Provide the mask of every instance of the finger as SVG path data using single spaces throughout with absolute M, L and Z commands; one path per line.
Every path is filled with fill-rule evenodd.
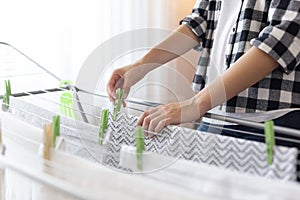
M 152 120 L 153 120 L 159 116 L 160 114 L 160 112 L 158 111 L 156 111 L 144 118 L 143 125 L 143 129 L 146 130 L 147 136 L 152 137 L 153 135 L 154 134 L 148 133 L 152 131 L 150 128 L 150 126 L 152 122 Z
M 145 136 L 149 136 L 148 131 L 147 132 L 149 124 L 151 120 L 152 119 L 148 116 L 144 118 L 143 122 L 142 127 L 145 131 L 144 134 L 145 132 Z
M 124 82 L 124 77 L 120 76 L 118 76 L 120 77 L 116 80 L 113 91 L 115 92 L 118 88 L 123 88 Z
M 155 128 L 155 132 L 160 133 L 163 129 L 165 127 L 171 124 L 171 122 L 172 122 L 170 118 L 166 118 L 166 119 L 160 121 Z
M 124 80 L 122 79 L 124 79 L 122 74 L 123 74 L 122 70 L 121 69 L 117 69 L 113 71 L 111 76 L 109 80 L 107 85 L 107 89 L 110 94 L 113 94 L 114 98 L 116 98 L 116 94 L 115 92 L 117 88 L 122 88 Z
M 144 130 L 148 130 L 148 127 L 151 121 L 151 120 L 150 116 L 148 116 L 144 118 L 142 126 Z
M 144 112 L 140 117 L 137 123 L 138 126 L 142 126 L 143 129 L 146 130 L 145 135 L 146 136 L 150 135 L 147 132 L 150 123 L 152 118 L 158 115 L 159 114 L 158 110 L 159 112 L 159 107 L 155 107 L 157 108 L 153 108 Z M 152 115 L 151 117 L 148 115 Z M 153 114 L 156 113 L 158 114 Z
M 107 92 L 110 98 L 114 100 L 118 97 L 117 96 L 115 92 L 115 87 L 117 80 L 117 78 L 115 77 L 113 77 L 114 75 L 110 78 L 110 80 L 107 85 Z
M 146 112 L 148 112 L 148 115 L 152 115 L 155 116 L 152 114 L 156 113 L 155 117 L 156 116 L 157 116 L 158 113 L 161 112 L 160 105 L 159 107 L 155 107 L 150 109 Z
M 154 124 L 157 122 L 153 120 L 159 120 L 156 118 L 163 118 L 163 115 L 165 114 L 161 113 L 161 110 L 158 110 L 150 114 L 149 114 L 148 118 L 149 116 L 150 120 L 148 130 L 150 131 L 154 131 L 155 127 L 154 128 L 152 124 Z
M 155 129 L 158 124 L 160 121 L 165 119 L 165 118 L 164 114 L 161 114 L 155 117 L 151 118 L 151 120 L 149 124 L 148 131 L 155 132 Z
M 113 99 L 110 95 L 109 97 L 109 101 L 112 103 L 114 103 L 115 99 Z
M 139 118 L 137 122 L 138 127 L 139 126 L 142 126 L 143 124 L 144 118 L 148 116 L 150 114 L 148 113 L 150 112 L 147 111 L 143 112 L 141 116 Z
M 156 106 L 156 108 L 153 108 L 143 112 L 141 116 L 140 116 L 138 121 L 137 124 L 138 126 L 142 126 L 144 119 L 144 118 L 153 113 L 157 112 L 159 110 Z
M 148 129 L 148 126 L 143 126 L 142 128 L 144 129 L 144 133 L 145 137 L 149 137 L 150 136 L 147 129 Z
M 126 103 L 124 98 L 122 101 L 123 108 L 124 107 L 126 107 Z
M 126 103 L 125 99 L 126 99 L 129 93 L 130 89 L 131 88 L 122 88 L 124 89 L 124 93 L 123 97 L 122 102 L 123 107 L 126 107 Z

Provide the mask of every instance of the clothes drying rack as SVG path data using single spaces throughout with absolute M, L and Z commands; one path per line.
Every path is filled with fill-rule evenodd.
M 196 198 L 200 194 L 194 191 L 200 191 L 203 196 L 217 199 L 221 197 L 223 193 L 212 195 L 213 193 L 198 189 L 193 188 L 191 184 L 185 188 L 183 184 L 179 184 L 171 183 L 170 180 L 177 172 L 178 176 L 184 177 L 188 180 L 197 181 L 191 177 L 195 175 L 200 179 L 204 179 L 215 183 L 214 188 L 222 182 L 215 177 L 211 177 L 203 173 L 187 174 L 182 175 L 183 170 L 186 166 L 190 166 L 192 170 L 200 169 L 217 173 L 225 173 L 227 177 L 242 178 L 248 181 L 248 184 L 240 181 L 235 181 L 236 187 L 245 190 L 247 189 L 252 190 L 249 184 L 257 182 L 262 185 L 266 181 L 275 188 L 282 188 L 283 182 L 271 181 L 268 179 L 254 177 L 229 171 L 219 171 L 213 167 L 196 165 L 194 162 L 190 163 L 180 158 L 181 153 L 177 154 L 174 158 L 170 160 L 168 166 L 171 171 L 163 171 L 158 175 L 154 175 L 150 173 L 146 173 L 137 178 L 126 175 L 133 172 L 119 168 L 112 172 L 109 170 L 114 169 L 102 160 L 111 154 L 116 157 L 121 155 L 115 152 L 109 152 L 103 147 L 96 149 L 89 149 L 88 144 L 97 142 L 97 129 L 100 118 L 100 111 L 104 105 L 92 105 L 84 102 L 81 98 L 81 94 L 92 96 L 92 98 L 101 98 L 106 107 L 109 105 L 106 94 L 96 94 L 92 91 L 88 91 L 71 84 L 61 88 L 58 86 L 61 79 L 14 47 L 6 43 L 0 43 L 0 55 L 5 55 L 0 58 L 1 70 L 2 74 L 0 78 L 3 83 L 5 79 L 11 79 L 13 87 L 21 79 L 20 83 L 24 83 L 24 87 L 15 93 L 13 92 L 10 104 L 10 108 L 7 112 L 14 117 L 21 119 L 27 123 L 40 128 L 41 124 L 50 120 L 51 114 L 60 114 L 58 109 L 49 111 L 45 110 L 43 106 L 50 105 L 57 108 L 62 106 L 69 108 L 65 105 L 60 105 L 59 98 L 61 93 L 70 91 L 73 95 L 73 100 L 74 104 L 72 108 L 76 117 L 72 119 L 65 117 L 62 121 L 61 127 L 67 132 L 71 134 L 66 134 L 66 146 L 70 147 L 69 152 L 58 151 L 52 150 L 58 158 L 68 160 L 70 163 L 75 162 L 86 162 L 94 173 L 83 172 L 81 166 L 71 170 L 71 166 L 65 167 L 57 161 L 46 161 L 34 154 L 25 154 L 20 165 L 16 163 L 15 156 L 9 157 L 8 155 L 18 154 L 21 152 L 8 153 L 14 151 L 7 147 L 7 154 L 1 155 L 0 162 L 4 168 L 10 169 L 27 177 L 51 188 L 58 193 L 64 193 L 74 198 L 85 199 L 98 199 L 99 196 L 105 198 L 113 198 L 113 181 L 106 185 L 107 195 L 104 191 L 96 192 L 97 184 L 94 189 L 90 189 L 86 186 L 77 186 L 71 178 L 80 171 L 77 179 L 85 179 L 94 183 L 98 181 L 95 177 L 101 178 L 104 172 L 111 174 L 104 177 L 107 182 L 111 177 L 115 177 L 122 183 L 129 182 L 133 186 L 138 188 L 139 184 L 149 187 L 153 184 L 158 184 L 162 189 L 157 186 L 154 190 L 158 191 L 162 198 L 167 197 L 172 193 L 175 199 L 179 197 Z M 127 99 L 128 108 L 123 110 L 124 114 L 140 113 L 147 108 L 160 105 L 160 103 L 136 99 Z M 264 129 L 264 125 L 260 123 L 209 113 L 204 116 L 206 117 L 260 129 Z M 298 130 L 282 127 L 274 126 L 275 133 L 280 133 L 293 138 L 286 138 L 275 136 L 277 139 L 300 144 L 300 134 Z M 3 137 L 3 144 L 5 144 L 6 135 L 11 134 L 13 139 L 24 141 L 28 143 L 38 145 L 40 141 L 26 137 L 9 130 L 4 130 L 8 132 Z M 134 197 L 138 198 L 142 197 L 155 198 L 153 194 L 140 192 L 143 191 L 136 189 L 127 197 L 132 199 Z M 30 162 L 36 162 L 53 170 L 51 173 L 30 166 Z M 284 184 L 292 184 L 290 188 L 284 187 L 287 191 L 293 191 L 300 194 L 300 188 L 297 183 L 288 182 L 284 182 Z M 117 126 L 124 126 L 124 129 L 133 130 L 136 126 L 132 124 L 123 124 L 123 122 L 112 122 Z M 79 155 L 73 154 L 71 149 L 79 145 L 81 149 L 87 148 L 86 152 Z M 30 79 L 35 76 L 36 78 L 34 87 L 26 85 L 26 80 Z M 150 132 L 158 138 L 170 137 L 166 134 Z M 80 135 L 80 141 L 73 141 L 72 134 L 75 132 Z M 118 186 L 122 196 L 130 188 Z M 171 175 L 166 174 L 166 180 L 159 179 L 163 172 L 167 172 Z M 199 122 L 192 122 L 189 127 L 199 126 Z M 92 108 L 93 112 L 86 112 L 85 107 Z M 247 134 L 264 137 L 255 133 L 248 132 Z M 264 187 L 266 193 L 274 190 Z M 288 194 L 276 194 L 280 197 Z M 102 166 L 108 166 L 108 169 L 103 169 Z M 172 166 L 172 164 L 176 162 L 180 164 Z M 185 127 L 188 132 L 193 130 Z M 73 171 L 69 175 L 66 171 Z M 61 175 L 62 171 L 68 175 Z M 100 156 L 95 159 L 95 155 Z M 297 163 L 299 166 L 299 157 Z M 48 77 L 43 80 L 44 76 Z M 299 179 L 300 175 L 296 174 Z M 144 180 L 148 180 L 142 184 Z M 184 188 L 180 190 L 177 188 Z

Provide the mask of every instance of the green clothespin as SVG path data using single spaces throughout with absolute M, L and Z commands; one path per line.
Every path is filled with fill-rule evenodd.
M 5 88 L 6 92 L 3 98 L 4 107 L 7 111 L 9 107 L 9 105 L 10 100 L 9 99 L 11 95 L 11 85 L 10 80 L 5 80 Z
M 142 154 L 145 149 L 144 137 L 143 128 L 139 126 L 139 127 L 136 128 L 135 133 L 136 150 L 137 160 L 137 168 L 140 170 L 142 170 Z
M 275 145 L 275 139 L 274 126 L 274 122 L 271 120 L 265 122 L 265 130 L 264 128 L 265 134 L 265 141 L 267 149 L 266 148 L 267 154 L 267 161 L 270 166 L 273 162 L 273 157 L 274 151 L 273 153 L 273 148 Z
M 63 92 L 60 97 L 60 112 L 61 114 L 71 118 L 74 119 L 75 119 L 75 114 L 73 108 L 73 94 L 71 92 L 65 91 L 67 92 Z M 60 83 L 59 87 L 61 88 L 67 85 L 73 85 L 73 83 L 71 81 L 67 80 L 62 80 Z
M 60 116 L 58 115 L 54 116 L 52 118 L 52 136 L 53 140 L 52 144 L 55 149 L 56 143 L 56 138 L 60 136 Z
M 59 87 L 61 88 L 68 85 L 73 85 L 73 83 L 69 80 L 64 80 L 60 81 Z
M 117 96 L 118 98 L 115 103 L 114 106 L 113 116 L 113 120 L 115 121 L 117 117 L 117 115 L 120 111 L 121 109 L 122 101 L 124 94 L 124 89 L 122 89 L 118 88 L 116 91 Z
M 109 110 L 107 109 L 102 109 L 100 123 L 99 134 L 99 138 L 98 142 L 101 146 L 102 145 L 104 137 L 104 135 L 108 127 L 108 118 Z

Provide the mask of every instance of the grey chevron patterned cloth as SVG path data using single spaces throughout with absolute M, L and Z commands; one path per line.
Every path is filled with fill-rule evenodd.
M 296 148 L 290 148 L 278 146 L 274 147 L 274 156 L 272 165 L 267 165 L 266 145 L 262 143 L 240 139 L 193 130 L 176 126 L 169 126 L 162 131 L 161 136 L 156 136 L 152 138 L 145 138 L 146 151 L 155 152 L 160 154 L 207 164 L 220 167 L 231 169 L 236 171 L 243 172 L 275 179 L 296 180 L 297 176 L 297 172 L 296 168 L 298 151 Z M 109 124 L 112 134 L 107 156 L 105 163 L 111 166 L 118 167 L 119 157 L 118 153 L 122 145 L 135 145 L 134 136 L 134 126 L 136 125 L 137 117 L 121 113 L 115 122 L 110 119 Z
M 150 138 L 145 138 L 146 152 L 152 152 L 171 157 L 174 157 L 174 162 L 177 159 L 183 159 L 229 169 L 250 174 L 276 179 L 291 180 L 296 180 L 297 176 L 297 168 L 296 170 L 298 149 L 279 146 L 274 147 L 274 156 L 272 165 L 267 165 L 266 145 L 262 143 L 202 132 L 186 128 L 175 126 L 169 126 L 162 130 L 160 135 Z M 63 117 L 61 119 L 62 126 L 61 135 L 65 138 L 66 144 L 66 152 L 79 156 L 94 162 L 99 162 L 110 167 L 131 172 L 129 169 L 125 169 L 119 166 L 120 156 L 120 150 L 123 145 L 135 146 L 134 133 L 137 117 L 123 113 L 119 113 L 116 121 L 112 120 L 110 114 L 109 123 L 109 128 L 107 132 L 110 135 L 109 142 L 101 147 L 98 143 L 98 133 L 99 127 L 75 120 Z M 43 108 L 17 99 L 12 99 L 11 104 L 17 109 L 13 109 L 13 113 L 22 119 L 38 127 L 42 127 L 43 123 L 48 123 L 51 119 L 54 113 Z M 33 115 L 28 113 L 38 113 L 44 117 L 42 119 L 37 115 Z M 26 112 L 22 110 L 26 107 Z

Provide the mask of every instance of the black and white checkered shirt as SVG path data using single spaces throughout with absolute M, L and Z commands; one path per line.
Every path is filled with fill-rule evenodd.
M 300 108 L 300 13 L 300 0 L 240 0 L 241 8 L 231 34 L 228 40 L 228 50 L 226 53 L 226 64 L 228 68 L 241 57 L 251 46 L 255 46 L 270 55 L 278 62 L 280 66 L 262 80 L 237 95 L 225 103 L 222 110 L 228 112 L 240 112 L 238 113 L 263 111 L 287 108 Z M 206 78 L 206 73 L 210 60 L 210 53 L 213 45 L 214 37 L 214 32 L 217 26 L 219 13 L 222 8 L 222 0 L 197 0 L 194 8 L 191 14 L 184 18 L 181 22 L 186 24 L 202 41 L 196 49 L 202 51 L 193 81 L 193 89 L 198 92 L 205 86 Z

